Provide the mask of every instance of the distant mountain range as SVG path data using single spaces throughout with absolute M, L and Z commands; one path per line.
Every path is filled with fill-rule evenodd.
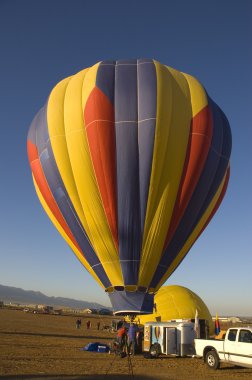
M 26 305 L 29 304 L 41 304 L 51 306 L 66 307 L 80 309 L 90 308 L 95 309 L 104 309 L 102 308 L 111 309 L 101 305 L 97 303 L 93 303 L 86 301 L 77 300 L 68 298 L 60 297 L 49 297 L 38 291 L 25 290 L 21 288 L 12 287 L 8 286 L 0 285 L 0 301 L 3 301 L 5 303 L 17 303 Z

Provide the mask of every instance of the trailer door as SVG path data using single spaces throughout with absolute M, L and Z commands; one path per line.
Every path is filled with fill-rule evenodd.
M 151 335 L 151 326 L 147 325 L 145 325 L 144 330 L 144 351 L 149 351 L 150 349 L 152 336 Z
M 164 352 L 168 355 L 169 354 L 177 354 L 177 329 L 174 327 L 167 327 L 166 329 L 165 327 L 166 333 L 166 352 Z

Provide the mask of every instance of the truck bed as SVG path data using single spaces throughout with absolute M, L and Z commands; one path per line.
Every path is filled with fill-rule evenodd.
M 204 349 L 207 347 L 213 347 L 217 352 L 223 351 L 224 347 L 224 339 L 196 339 L 194 340 L 195 344 L 195 347 L 196 355 L 200 357 L 203 357 L 204 355 Z

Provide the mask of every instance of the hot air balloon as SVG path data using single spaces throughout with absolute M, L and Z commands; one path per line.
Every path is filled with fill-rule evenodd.
M 154 294 L 175 270 L 215 213 L 225 194 L 229 176 L 229 161 L 231 149 L 231 134 L 229 124 L 223 112 L 210 98 L 200 83 L 193 77 L 149 59 L 103 61 L 59 82 L 53 89 L 47 102 L 34 118 L 28 133 L 28 155 L 34 183 L 38 197 L 48 216 L 88 271 L 108 293 L 115 313 L 129 314 L 152 313 Z
M 208 328 L 210 335 L 214 334 L 214 324 L 210 313 L 207 306 L 199 296 L 195 293 L 189 289 L 185 287 L 177 285 L 170 285 L 166 286 L 162 286 L 156 293 L 154 298 L 155 306 L 153 314 L 144 315 L 140 315 L 138 318 L 140 323 L 144 325 L 147 322 L 155 321 L 162 322 L 172 320 L 195 320 L 196 309 L 198 312 L 198 316 L 201 324 Z

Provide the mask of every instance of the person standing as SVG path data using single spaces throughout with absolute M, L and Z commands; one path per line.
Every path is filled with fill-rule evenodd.
M 119 347 L 121 352 L 125 352 L 126 351 L 127 335 L 127 331 L 124 325 L 122 325 L 122 327 L 118 330 L 117 335 L 117 340 L 119 344 Z
M 136 335 L 138 331 L 138 328 L 136 324 L 132 323 L 131 323 L 128 330 L 128 353 L 134 355 L 135 355 L 136 351 Z

